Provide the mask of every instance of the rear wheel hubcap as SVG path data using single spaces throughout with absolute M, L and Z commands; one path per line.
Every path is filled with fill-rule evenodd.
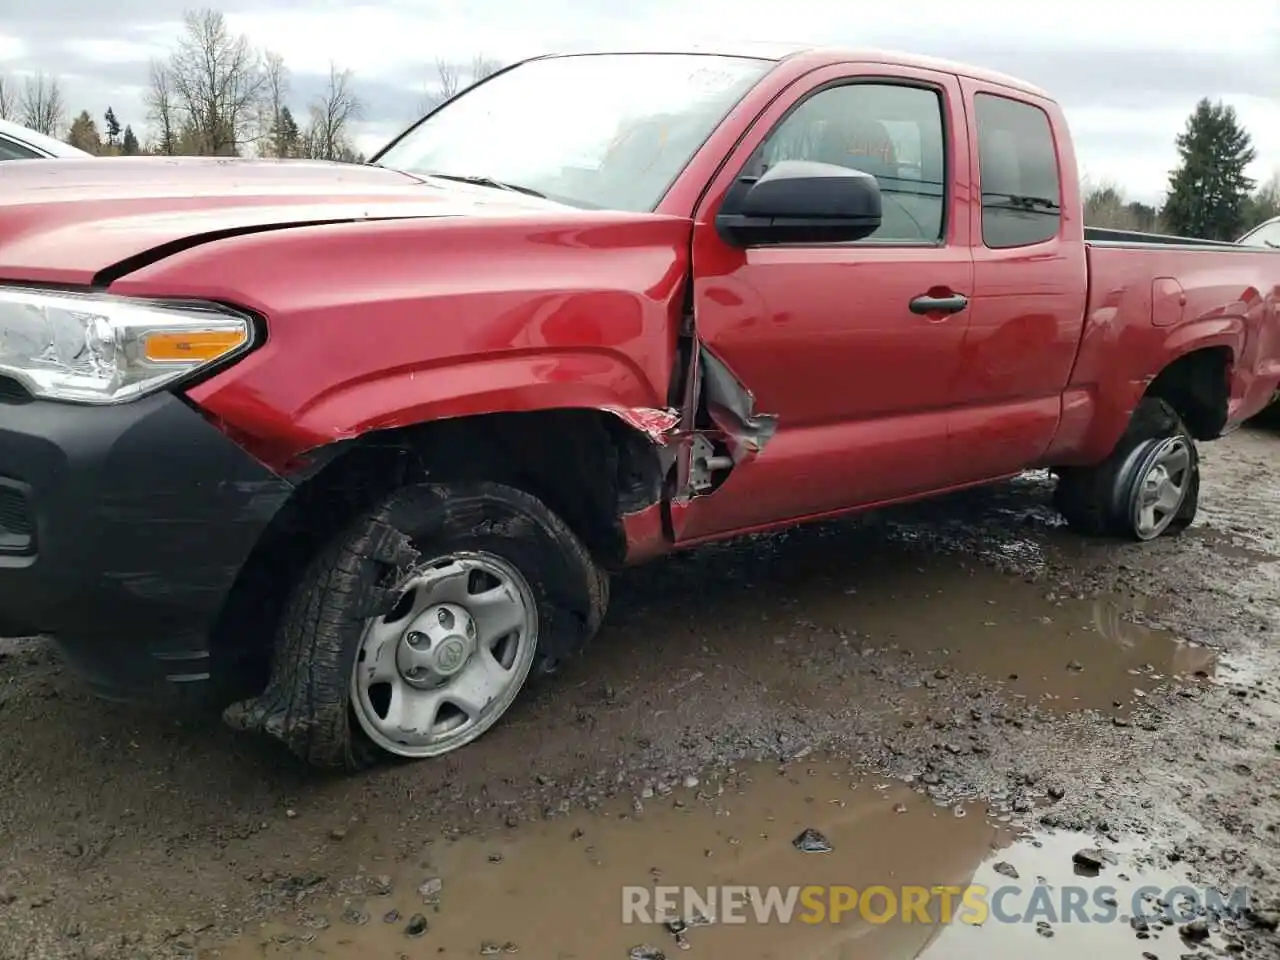
M 1146 459 L 1147 468 L 1137 486 L 1132 504 L 1131 521 L 1138 536 L 1143 539 L 1152 539 L 1164 532 L 1175 519 L 1186 498 L 1190 483 L 1192 456 L 1190 445 L 1184 437 L 1179 436 L 1165 439 Z

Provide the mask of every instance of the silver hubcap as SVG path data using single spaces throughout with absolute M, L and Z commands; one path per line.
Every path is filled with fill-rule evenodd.
M 517 569 L 502 558 L 486 553 L 458 553 L 415 568 L 399 585 L 400 600 L 392 612 L 366 623 L 351 678 L 351 697 L 357 718 L 367 736 L 384 749 L 399 756 L 420 757 L 440 755 L 469 743 L 491 727 L 513 701 L 529 673 L 537 642 L 537 610 L 531 587 Z
M 1147 471 L 1139 484 L 1134 500 L 1132 521 L 1139 538 L 1150 539 L 1159 536 L 1173 521 L 1182 505 L 1188 490 L 1191 462 L 1191 451 L 1184 437 L 1173 437 L 1164 441 L 1151 457 Z

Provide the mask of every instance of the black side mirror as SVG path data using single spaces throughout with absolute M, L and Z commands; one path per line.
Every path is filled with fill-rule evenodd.
M 788 160 L 777 163 L 744 191 L 731 190 L 716 221 L 717 229 L 727 242 L 739 247 L 770 243 L 816 243 L 849 242 L 863 239 L 879 228 L 882 216 L 881 195 L 877 181 L 872 175 L 841 166 L 809 161 Z

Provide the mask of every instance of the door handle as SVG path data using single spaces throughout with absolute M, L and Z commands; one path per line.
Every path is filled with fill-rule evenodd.
M 911 300 L 909 306 L 912 313 L 919 315 L 938 313 L 954 314 L 963 310 L 967 307 L 969 300 L 964 294 L 953 294 L 952 295 L 936 297 L 927 295 L 918 296 Z

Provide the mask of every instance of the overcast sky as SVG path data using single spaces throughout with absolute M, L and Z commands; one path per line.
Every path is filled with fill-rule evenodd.
M 437 57 L 465 62 L 477 54 L 508 60 L 563 48 L 654 40 L 667 48 L 677 41 L 766 40 L 901 49 L 962 60 L 1019 75 L 1050 90 L 1067 109 L 1084 175 L 1118 182 L 1135 198 L 1158 201 L 1175 158 L 1173 140 L 1197 100 L 1205 95 L 1235 105 L 1260 154 L 1252 172 L 1260 181 L 1280 169 L 1280 0 L 1073 0 L 1061 3 L 1032 3 L 1015 0 L 869 0 L 576 0 L 384 0 L 374 6 L 340 0 L 229 0 L 219 5 L 235 30 L 284 55 L 293 72 L 299 108 L 320 87 L 330 59 L 352 69 L 368 111 L 358 139 L 366 151 L 376 148 L 413 118 Z M 9 75 L 39 69 L 61 76 L 71 112 L 86 108 L 99 117 L 109 104 L 123 123 L 146 127 L 140 100 L 150 55 L 165 55 L 178 31 L 183 0 L 0 0 L 0 71 Z

